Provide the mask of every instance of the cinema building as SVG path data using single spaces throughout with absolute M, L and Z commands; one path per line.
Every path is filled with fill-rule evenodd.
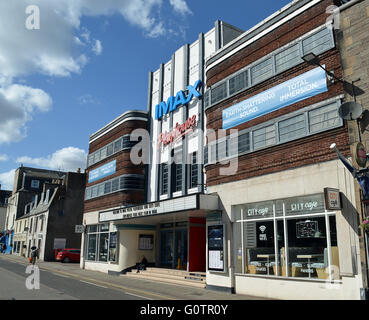
M 204 68 L 205 60 L 229 42 L 240 35 L 243 31 L 217 20 L 214 27 L 207 34 L 200 33 L 197 40 L 178 49 L 167 63 L 161 64 L 158 70 L 149 73 L 148 98 L 147 111 L 128 111 L 110 123 L 90 137 L 87 174 L 88 178 L 85 201 L 84 220 L 85 229 L 81 267 L 108 272 L 125 272 L 141 260 L 143 255 L 153 266 L 206 272 L 206 214 L 218 209 L 218 197 L 204 194 L 204 178 L 202 162 L 204 139 L 202 131 L 205 127 L 203 93 L 205 83 Z M 148 152 L 146 164 L 135 164 L 130 161 L 130 153 L 137 142 L 131 141 L 130 136 L 133 130 L 139 128 L 149 130 L 149 143 L 143 152 Z
M 204 99 L 207 130 L 217 132 L 207 138 L 205 164 L 207 192 L 219 196 L 218 235 L 223 234 L 222 252 L 215 246 L 207 248 L 207 287 L 226 291 L 280 299 L 360 299 L 363 271 L 360 261 L 358 214 L 355 208 L 354 180 L 330 146 L 334 143 L 343 156 L 350 158 L 350 153 L 347 121 L 339 117 L 338 108 L 345 101 L 343 84 L 329 77 L 322 68 L 310 65 L 301 58 L 311 52 L 319 57 L 321 64 L 340 79 L 342 72 L 336 30 L 327 22 L 326 8 L 334 2 L 327 0 L 300 1 L 292 2 L 228 44 L 206 61 L 206 90 Z M 207 225 L 215 229 L 214 222 L 207 219 Z

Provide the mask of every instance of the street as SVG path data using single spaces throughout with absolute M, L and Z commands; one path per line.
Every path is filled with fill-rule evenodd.
M 21 264 L 8 261 L 4 259 L 0 259 L 0 300 L 77 300 L 81 299 L 86 300 L 135 300 L 152 299 L 115 289 L 105 286 L 82 280 L 77 281 L 70 277 L 44 270 L 40 270 L 40 289 L 27 289 L 26 284 L 26 279 L 31 275 L 26 273 L 26 266 Z

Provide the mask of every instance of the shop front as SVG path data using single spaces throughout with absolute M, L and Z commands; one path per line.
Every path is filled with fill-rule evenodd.
M 190 271 L 206 271 L 206 213 L 210 210 L 217 210 L 218 204 L 218 196 L 195 194 L 188 196 L 155 202 L 139 206 L 99 212 L 99 218 L 96 224 L 87 224 L 93 220 L 87 220 L 86 232 L 84 236 L 84 260 L 85 268 L 108 272 L 127 272 L 145 257 L 150 266 Z

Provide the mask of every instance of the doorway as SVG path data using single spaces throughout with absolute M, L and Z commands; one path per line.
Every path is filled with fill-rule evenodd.
M 160 264 L 162 267 L 179 269 L 186 270 L 187 268 L 187 263 L 188 245 L 187 247 L 188 239 L 187 237 L 188 231 L 187 227 L 182 229 L 161 230 L 160 235 Z

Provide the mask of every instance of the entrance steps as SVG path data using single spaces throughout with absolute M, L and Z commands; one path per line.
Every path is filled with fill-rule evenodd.
M 144 279 L 162 282 L 177 284 L 185 285 L 194 287 L 205 288 L 206 284 L 206 272 L 189 272 L 182 270 L 158 268 L 149 267 L 144 270 L 137 273 L 137 269 L 132 269 L 132 271 L 125 274 L 130 277 L 135 277 L 140 279 Z

